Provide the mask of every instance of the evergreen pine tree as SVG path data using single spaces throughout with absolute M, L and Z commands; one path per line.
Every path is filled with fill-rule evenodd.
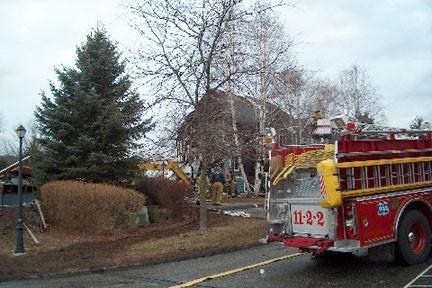
M 125 61 L 120 60 L 121 54 L 117 51 L 117 47 L 110 40 L 105 30 L 98 27 L 88 35 L 86 43 L 77 48 L 77 60 L 74 68 L 63 67 L 55 70 L 60 86 L 50 83 L 51 99 L 42 91 L 42 104 L 36 108 L 35 115 L 41 137 L 38 141 L 40 149 L 34 153 L 32 160 L 35 174 L 40 184 L 55 179 L 82 179 L 95 182 L 120 182 L 126 179 L 130 170 L 136 162 L 132 156 L 132 151 L 140 146 L 136 143 L 145 133 L 151 129 L 150 119 L 142 120 L 144 104 L 135 90 L 131 88 L 131 80 L 125 72 Z

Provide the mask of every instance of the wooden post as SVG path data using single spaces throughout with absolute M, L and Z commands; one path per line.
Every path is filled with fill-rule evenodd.
M 47 225 L 45 221 L 44 216 L 41 209 L 39 201 L 37 199 L 35 200 L 36 206 L 37 207 L 41 220 L 43 225 L 46 230 L 47 226 Z
M 38 240 L 26 224 L 24 222 L 24 227 L 31 237 L 32 239 L 35 243 L 35 244 L 39 244 L 39 241 Z

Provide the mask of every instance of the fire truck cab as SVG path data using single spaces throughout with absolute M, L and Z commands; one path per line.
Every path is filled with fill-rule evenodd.
M 366 131 L 352 130 L 340 134 L 334 144 L 324 144 L 283 147 L 273 144 L 270 150 L 269 191 L 266 198 L 267 202 L 268 242 L 279 241 L 290 247 L 319 254 L 325 251 L 352 252 L 364 248 L 381 248 L 391 252 L 392 258 L 406 264 L 416 264 L 427 261 L 431 248 L 432 206 L 432 131 Z

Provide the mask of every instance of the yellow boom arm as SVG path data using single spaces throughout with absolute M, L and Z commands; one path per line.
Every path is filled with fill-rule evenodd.
M 172 170 L 177 177 L 184 182 L 189 185 L 191 185 L 191 182 L 189 178 L 183 171 L 174 161 L 170 160 L 168 160 L 166 164 L 164 163 L 146 162 L 140 163 L 138 164 L 138 168 L 145 171 L 150 171 L 155 170 L 160 171 L 164 169 L 164 168 L 167 169 Z

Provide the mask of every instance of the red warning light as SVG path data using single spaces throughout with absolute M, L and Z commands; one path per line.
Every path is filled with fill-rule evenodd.
M 347 129 L 350 130 L 354 130 L 356 127 L 354 122 L 348 122 L 347 125 Z

